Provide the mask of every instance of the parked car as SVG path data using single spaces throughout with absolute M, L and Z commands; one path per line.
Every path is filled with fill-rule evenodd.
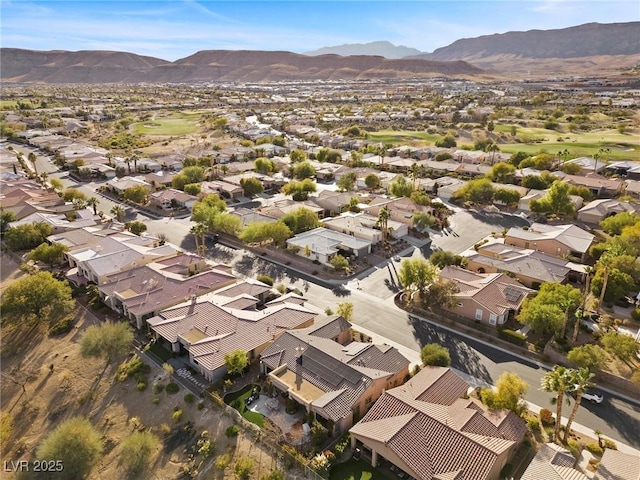
M 597 394 L 597 393 L 586 390 L 585 390 L 582 395 L 582 399 L 594 403 L 598 404 L 602 403 L 604 398 L 602 394 Z M 570 392 L 573 397 L 575 398 L 577 396 L 576 391 L 577 390 L 574 390 Z M 577 389 L 577 385 L 573 388 Z
M 603 402 L 603 395 L 601 395 L 594 393 L 588 392 L 584 392 L 582 398 L 593 403 L 599 404 Z

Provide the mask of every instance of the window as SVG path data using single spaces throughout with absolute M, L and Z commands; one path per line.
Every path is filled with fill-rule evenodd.
M 494 325 L 496 324 L 496 320 L 497 318 L 495 314 L 491 313 L 489 319 L 489 321 L 490 325 Z
M 483 314 L 483 310 L 481 309 L 476 309 L 475 318 L 477 320 L 482 320 Z
M 506 322 L 506 318 L 505 315 L 500 315 L 498 318 L 498 323 L 500 324 L 504 324 Z

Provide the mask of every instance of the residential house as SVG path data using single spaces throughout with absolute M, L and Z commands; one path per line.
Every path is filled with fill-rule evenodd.
M 611 216 L 624 212 L 633 213 L 637 213 L 637 208 L 632 204 L 628 202 L 611 199 L 598 199 L 590 202 L 578 211 L 577 218 L 581 221 L 590 224 L 598 224 L 603 220 Z
M 100 298 L 113 310 L 130 319 L 140 330 L 145 324 L 145 320 L 156 315 L 162 310 L 234 283 L 236 279 L 228 270 L 207 264 L 203 258 L 195 255 L 179 254 L 174 256 L 107 276 L 103 284 L 99 286 Z
M 350 428 L 356 419 L 365 413 L 385 390 L 403 383 L 408 375 L 409 361 L 394 347 L 385 344 L 379 345 L 361 342 L 352 342 L 350 332 L 351 324 L 341 317 L 333 316 L 318 324 L 301 330 L 292 330 L 285 332 L 263 351 L 261 357 L 261 367 L 275 387 L 300 404 L 333 434 L 339 434 Z
M 466 184 L 466 181 L 457 178 L 451 177 L 441 177 L 436 179 L 437 191 L 437 196 L 446 201 L 450 200 L 452 196 Z
M 94 215 L 93 210 L 88 208 L 62 213 L 49 213 L 41 211 L 37 211 L 28 215 L 21 219 L 10 223 L 10 226 L 15 227 L 20 225 L 38 223 L 45 223 L 51 227 L 51 232 L 55 234 L 84 227 L 97 225 L 103 221 L 99 215 Z
M 146 181 L 145 181 L 143 177 L 136 177 L 126 176 L 119 179 L 114 179 L 106 182 L 105 187 L 118 195 L 122 195 L 129 188 L 135 187 L 142 186 L 146 188 L 150 191 L 154 188 L 152 185 Z
M 319 226 L 318 228 L 298 234 L 287 240 L 287 246 L 297 249 L 297 254 L 305 258 L 316 261 L 324 265 L 331 266 L 330 260 L 336 255 L 340 254 L 346 258 L 352 257 L 361 258 L 371 253 L 372 244 L 370 241 L 359 239 L 349 235 L 327 229 Z
M 432 214 L 433 210 L 431 207 L 419 205 L 409 198 L 405 197 L 388 198 L 382 197 L 376 197 L 367 205 L 364 211 L 377 218 L 382 208 L 386 206 L 391 214 L 390 219 L 397 222 L 400 222 L 410 227 L 413 225 L 413 216 L 417 213 L 425 213 Z
M 542 479 L 549 480 L 589 480 L 589 477 L 575 468 L 576 460 L 571 452 L 553 443 L 544 443 L 523 474 L 520 480 L 538 480 Z
M 74 210 L 72 203 L 67 203 L 51 189 L 44 188 L 33 180 L 15 176 L 5 172 L 0 180 L 0 206 L 5 211 L 12 212 L 18 221 L 36 212 L 51 213 L 61 213 L 70 212 Z
M 382 239 L 382 234 L 380 227 L 377 223 L 377 216 L 373 216 L 366 213 L 345 212 L 339 216 L 325 219 L 321 222 L 324 227 L 334 231 L 349 235 L 368 241 L 373 245 L 377 245 Z M 408 225 L 388 218 L 387 223 L 387 228 L 389 236 L 396 239 L 408 235 Z
M 149 194 L 150 205 L 161 210 L 169 211 L 175 209 L 185 209 L 190 211 L 198 200 L 198 196 L 191 195 L 179 190 L 171 189 L 164 189 Z
M 531 200 L 540 200 L 546 196 L 549 190 L 543 190 L 531 189 L 524 195 L 522 195 L 518 203 L 518 209 L 527 212 L 531 211 L 530 204 Z M 570 200 L 574 206 L 574 208 L 577 212 L 583 205 L 584 200 L 583 197 L 576 195 L 569 195 Z
M 579 262 L 584 263 L 591 245 L 595 237 L 586 231 L 574 225 L 553 225 L 534 223 L 527 229 L 516 227 L 511 227 L 505 236 L 505 245 L 512 245 L 527 249 L 531 249 L 541 251 L 557 257 L 569 256 L 577 258 Z
M 90 245 L 83 245 L 79 247 L 72 247 L 64 254 L 65 258 L 72 270 L 71 275 L 77 275 L 78 279 L 100 284 L 105 283 L 109 275 L 173 256 L 178 253 L 178 248 L 170 244 L 159 245 L 158 239 L 151 237 L 144 237 L 135 235 L 128 232 L 121 232 L 103 236 L 93 235 L 97 241 L 90 241 Z M 73 237 L 57 235 L 50 235 L 47 240 L 68 240 Z
M 522 285 L 518 281 L 503 273 L 491 273 L 483 274 L 474 272 L 455 266 L 446 266 L 440 273 L 440 278 L 451 280 L 457 285 L 459 291 L 455 295 L 455 306 L 446 309 L 462 317 L 492 326 L 504 325 L 508 320 L 515 318 L 525 299 L 535 291 Z
M 605 450 L 593 480 L 640 480 L 640 455 L 634 454 L 606 448 Z
M 585 175 L 589 173 L 597 173 L 604 169 L 607 165 L 606 163 L 590 157 L 580 157 L 565 161 L 565 164 L 572 164 L 579 165 L 581 169 L 581 174 Z
M 469 479 L 498 480 L 502 469 L 511 459 L 527 430 L 523 420 L 513 413 L 505 410 L 490 410 L 476 399 L 464 398 L 470 386 L 450 369 L 441 367 L 426 367 L 403 385 L 385 391 L 363 418 L 349 430 L 352 448 L 360 448 L 362 455 L 375 467 L 384 459 L 399 470 L 398 477 L 409 476 L 418 480 Z
M 466 269 L 480 273 L 507 273 L 529 288 L 538 289 L 544 282 L 552 282 L 565 283 L 569 281 L 583 281 L 585 265 L 573 263 L 566 259 L 553 256 L 543 252 L 507 245 L 497 239 L 496 241 L 481 245 L 477 250 L 469 250 L 461 254 L 469 260 Z
M 325 212 L 325 216 L 338 214 L 342 211 L 344 207 L 349 205 L 352 197 L 357 197 L 353 192 L 337 192 L 326 190 L 322 190 L 318 195 L 310 198 L 310 200 L 314 202 L 318 205 L 323 208 Z
M 618 195 L 623 191 L 624 185 L 624 181 L 621 179 L 611 179 L 595 174 L 589 174 L 585 176 L 568 175 L 561 172 L 554 172 L 553 174 L 571 185 L 587 187 L 594 196 L 602 198 L 603 197 L 614 197 Z
M 636 180 L 632 180 L 630 179 L 625 181 L 624 192 L 625 194 L 633 197 L 637 199 L 640 198 L 640 181 Z
M 258 300 L 247 294 L 243 294 L 221 305 L 213 299 L 194 299 L 162 311 L 158 315 L 148 319 L 147 322 L 156 335 L 171 346 L 171 351 L 175 353 L 187 353 L 190 364 L 211 382 L 220 381 L 227 372 L 225 355 L 237 350 L 247 351 L 249 362 L 254 361 L 271 343 L 286 331 L 311 326 L 317 313 L 295 302 L 284 302 L 268 306 L 261 311 L 254 308 Z M 241 301 L 244 301 L 244 308 L 239 308 Z
M 606 449 L 596 469 L 595 474 L 590 471 L 585 470 L 582 464 L 576 466 L 576 458 L 567 450 L 552 443 L 544 443 L 523 474 L 520 480 L 537 480 L 541 479 L 550 480 L 640 480 L 640 455 L 622 452 L 617 450 Z
M 459 174 L 469 178 L 485 177 L 489 173 L 491 173 L 492 167 L 488 165 L 471 163 L 464 163 L 456 170 Z
M 240 208 L 236 208 L 229 214 L 239 217 L 242 223 L 242 227 L 246 227 L 249 223 L 256 223 L 260 222 L 265 223 L 272 223 L 277 221 L 277 218 L 270 215 L 264 214 L 258 211 L 242 207 Z
M 260 208 L 260 212 L 271 217 L 278 219 L 282 218 L 285 215 L 293 212 L 302 207 L 303 207 L 311 211 L 317 215 L 319 219 L 324 218 L 324 209 L 316 204 L 308 200 L 306 201 L 297 201 L 287 198 L 285 199 L 277 200 L 266 204 Z
M 216 181 L 207 181 L 201 183 L 201 191 L 204 195 L 211 194 L 216 194 L 224 199 L 230 200 L 234 200 L 243 195 L 244 191 L 242 187 L 228 182 L 215 180 Z

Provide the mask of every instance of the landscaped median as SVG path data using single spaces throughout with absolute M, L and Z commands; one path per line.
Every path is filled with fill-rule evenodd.
M 229 393 L 224 396 L 224 402 L 234 408 L 247 420 L 263 429 L 264 425 L 264 416 L 258 412 L 252 411 L 246 406 L 246 399 L 251 396 L 254 391 L 260 392 L 261 386 L 254 384 L 249 384 L 237 391 Z

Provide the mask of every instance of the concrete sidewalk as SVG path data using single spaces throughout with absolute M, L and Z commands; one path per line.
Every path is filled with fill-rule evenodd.
M 394 347 L 410 361 L 410 372 L 416 366 L 421 366 L 422 363 L 419 352 L 405 346 L 392 341 L 361 326 L 354 324 L 353 329 L 371 337 L 374 344 L 386 344 Z M 456 369 L 452 369 L 473 387 L 489 387 L 493 388 L 493 385 L 487 383 L 466 373 Z M 636 455 L 640 455 L 640 450 L 634 448 L 622 442 L 603 435 L 602 438 L 608 438 L 616 443 L 618 450 L 622 452 Z M 571 429 L 583 435 L 591 437 L 597 440 L 594 430 L 578 423 L 572 422 Z M 537 414 L 543 407 L 527 401 L 529 410 Z M 562 416 L 562 424 L 565 426 L 569 418 Z M 553 411 L 556 409 L 550 406 L 549 409 Z

